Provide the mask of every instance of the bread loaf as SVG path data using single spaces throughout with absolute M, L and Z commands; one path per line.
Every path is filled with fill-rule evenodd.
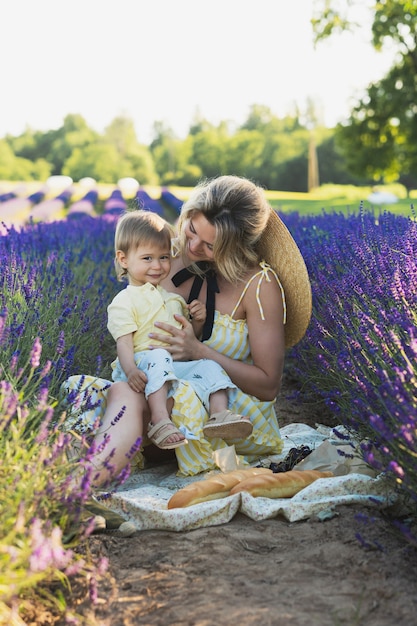
M 291 471 L 266 475 L 252 476 L 234 486 L 231 490 L 231 495 L 245 491 L 256 497 L 279 498 L 290 498 L 319 478 L 331 477 L 334 475 L 329 471 L 305 470 L 291 470 Z
M 245 480 L 258 475 L 272 475 L 272 470 L 265 468 L 246 468 L 248 469 L 236 470 L 217 474 L 209 477 L 203 480 L 194 482 L 177 491 L 168 502 L 168 509 L 187 507 L 201 502 L 223 498 L 229 495 L 232 488 L 241 481 Z

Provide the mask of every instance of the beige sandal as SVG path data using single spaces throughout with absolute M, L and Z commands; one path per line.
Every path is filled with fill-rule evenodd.
M 175 442 L 169 442 L 165 441 L 173 434 L 182 434 L 176 427 L 171 420 L 167 419 L 153 425 L 149 423 L 147 434 L 152 443 L 156 445 L 158 448 L 167 450 L 176 448 L 183 445 L 188 444 L 188 440 L 185 438 Z
M 217 437 L 225 440 L 230 439 L 243 439 L 247 437 L 252 433 L 253 427 L 249 419 L 239 414 L 234 413 L 228 409 L 221 412 L 212 414 L 203 429 L 204 437 L 211 438 Z

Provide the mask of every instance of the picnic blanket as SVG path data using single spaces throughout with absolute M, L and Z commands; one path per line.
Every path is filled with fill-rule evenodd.
M 137 530 L 158 529 L 180 531 L 227 523 L 239 512 L 254 520 L 262 520 L 281 516 L 291 522 L 298 521 L 316 516 L 320 519 L 325 519 L 335 514 L 335 509 L 338 505 L 355 503 L 380 508 L 391 506 L 397 499 L 396 491 L 384 475 L 377 475 L 362 460 L 358 452 L 358 443 L 352 441 L 341 426 L 334 429 L 318 425 L 315 429 L 299 422 L 282 428 L 281 433 L 284 443 L 282 454 L 261 459 L 256 465 L 267 467 L 284 459 L 292 447 L 307 446 L 313 451 L 293 469 L 333 470 L 334 477 L 319 479 L 291 498 L 274 499 L 252 496 L 245 492 L 183 508 L 167 509 L 168 501 L 175 491 L 195 480 L 201 480 L 214 472 L 191 477 L 176 476 L 177 467 L 174 462 L 144 469 L 130 476 L 126 483 L 110 494 L 96 494 L 99 502 L 132 523 Z M 239 468 L 233 445 L 214 457 L 221 472 Z M 343 440 L 337 433 L 344 433 Z

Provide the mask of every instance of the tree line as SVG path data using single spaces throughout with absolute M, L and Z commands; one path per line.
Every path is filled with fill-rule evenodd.
M 51 175 L 67 175 L 76 181 L 88 176 L 100 182 L 115 183 L 122 177 L 134 177 L 142 184 L 193 186 L 203 177 L 210 177 L 225 173 L 231 173 L 251 178 L 267 188 L 294 191 L 307 191 L 309 187 L 322 183 L 359 184 L 367 181 L 349 172 L 344 157 L 335 144 L 335 131 L 318 125 L 312 131 L 308 122 L 303 122 L 298 114 L 281 119 L 275 116 L 267 106 L 253 105 L 244 124 L 236 128 L 225 122 L 215 125 L 203 118 L 194 120 L 185 139 L 178 138 L 171 129 L 161 122 L 154 122 L 153 139 L 149 145 L 139 144 L 132 119 L 124 116 L 116 117 L 102 133 L 94 132 L 80 114 L 67 114 L 60 128 L 44 132 L 27 129 L 19 136 L 6 135 L 0 142 L 0 180 L 32 180 L 45 179 Z

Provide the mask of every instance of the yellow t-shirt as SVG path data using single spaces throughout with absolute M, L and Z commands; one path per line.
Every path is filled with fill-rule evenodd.
M 159 286 L 155 287 L 149 283 L 142 286 L 129 285 L 117 294 L 107 309 L 108 315 L 107 327 L 116 342 L 119 337 L 133 332 L 134 352 L 148 349 L 150 344 L 155 345 L 164 345 L 163 343 L 149 338 L 148 334 L 152 332 L 165 332 L 160 329 L 156 329 L 154 325 L 155 321 L 168 323 L 178 328 L 182 326 L 175 320 L 174 313 L 183 315 L 189 320 L 189 313 L 184 299 L 177 294 L 171 293 Z

